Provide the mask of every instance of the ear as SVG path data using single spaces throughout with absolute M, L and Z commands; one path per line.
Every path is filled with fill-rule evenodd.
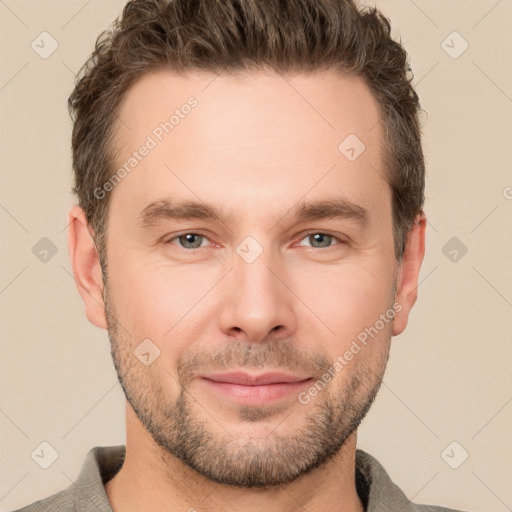
M 416 216 L 412 229 L 408 235 L 403 258 L 398 270 L 397 285 L 395 300 L 401 307 L 396 309 L 396 313 L 393 324 L 393 336 L 399 335 L 405 330 L 410 312 L 417 299 L 418 279 L 425 252 L 426 215 L 422 212 Z
M 107 329 L 107 324 L 103 299 L 103 290 L 104 286 L 99 257 L 93 238 L 93 232 L 88 223 L 84 211 L 76 205 L 70 209 L 68 216 L 68 248 L 75 281 L 85 306 L 87 318 L 91 323 L 100 328 Z

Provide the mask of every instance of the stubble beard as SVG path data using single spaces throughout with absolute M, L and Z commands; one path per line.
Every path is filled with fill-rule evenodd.
M 389 355 L 390 332 L 383 333 L 387 337 L 371 343 L 387 343 L 387 349 L 378 362 L 374 360 L 372 369 L 358 362 L 357 357 L 342 371 L 347 372 L 343 387 L 333 390 L 334 381 L 314 397 L 308 405 L 300 405 L 306 411 L 301 425 L 297 426 L 292 434 L 280 434 L 280 425 L 263 437 L 247 435 L 246 439 L 232 435 L 219 419 L 205 412 L 205 406 L 195 399 L 189 389 L 193 368 L 203 368 L 200 361 L 222 363 L 223 367 L 276 367 L 276 362 L 285 363 L 282 367 L 291 368 L 295 360 L 297 368 L 303 368 L 304 356 L 298 353 L 296 347 L 278 340 L 271 340 L 265 344 L 238 343 L 226 345 L 225 350 L 214 357 L 207 358 L 202 354 L 178 363 L 179 395 L 173 404 L 169 393 L 162 385 L 162 377 L 153 371 L 158 365 L 143 366 L 133 353 L 137 342 L 119 325 L 106 282 L 104 297 L 111 351 L 118 378 L 127 400 L 145 428 L 162 449 L 211 481 L 221 484 L 244 488 L 268 488 L 289 483 L 321 466 L 338 454 L 346 441 L 358 427 L 370 408 L 379 390 Z M 251 425 L 275 416 L 275 408 L 240 406 L 237 411 L 240 422 L 246 422 L 249 431 Z M 316 375 L 321 375 L 330 363 L 325 357 L 319 356 L 315 360 Z M 290 427 L 280 413 L 275 422 Z M 169 373 L 168 384 L 178 385 Z

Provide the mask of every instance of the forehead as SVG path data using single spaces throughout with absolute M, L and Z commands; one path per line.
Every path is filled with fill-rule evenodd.
M 382 126 L 378 104 L 362 77 L 341 75 L 327 71 L 291 76 L 283 76 L 258 71 L 235 76 L 196 72 L 181 75 L 165 70 L 144 76 L 127 92 L 120 107 L 115 142 L 118 169 L 124 166 L 126 175 L 114 189 L 112 203 L 128 201 L 140 209 L 164 195 L 181 195 L 191 199 L 213 196 L 218 203 L 257 207 L 290 201 L 294 203 L 307 194 L 312 198 L 336 191 L 362 203 L 372 203 L 379 195 L 389 198 L 382 162 Z

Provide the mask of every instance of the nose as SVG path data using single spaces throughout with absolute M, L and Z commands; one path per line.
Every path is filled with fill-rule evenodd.
M 285 269 L 276 262 L 268 252 L 264 251 L 254 262 L 248 263 L 235 254 L 233 268 L 229 274 L 224 285 L 222 300 L 222 310 L 220 316 L 220 327 L 223 333 L 237 339 L 258 343 L 266 341 L 269 337 L 276 338 L 287 338 L 295 333 L 297 326 L 294 299 L 294 295 L 288 287 Z

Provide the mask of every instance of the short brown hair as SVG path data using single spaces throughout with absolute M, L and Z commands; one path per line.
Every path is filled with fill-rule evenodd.
M 235 73 L 257 69 L 271 70 L 280 74 L 335 70 L 344 75 L 351 74 L 362 76 L 377 100 L 384 126 L 383 157 L 385 174 L 392 191 L 393 230 L 396 259 L 402 260 L 406 239 L 416 217 L 423 209 L 425 168 L 419 121 L 419 99 L 412 86 L 406 50 L 390 37 L 390 22 L 375 8 L 358 8 L 353 0 L 132 0 L 127 3 L 120 17 L 97 38 L 95 49 L 78 74 L 68 105 L 73 122 L 72 153 L 75 184 L 73 189 L 95 234 L 95 242 L 102 260 L 106 263 L 106 237 L 109 195 L 98 199 L 93 191 L 108 181 L 115 171 L 115 158 L 112 145 L 119 105 L 128 89 L 145 74 L 162 69 L 184 72 L 198 70 L 219 73 Z

